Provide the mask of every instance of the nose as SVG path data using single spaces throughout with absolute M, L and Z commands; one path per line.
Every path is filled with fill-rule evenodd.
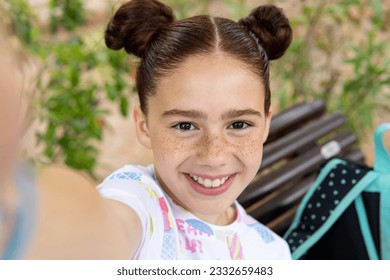
M 229 159 L 229 148 L 228 143 L 224 137 L 220 135 L 205 135 L 198 144 L 197 151 L 197 160 L 199 165 L 214 167 L 223 166 L 227 164 Z

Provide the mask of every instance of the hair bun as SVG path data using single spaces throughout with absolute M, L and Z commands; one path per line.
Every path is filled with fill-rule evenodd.
M 105 42 L 108 48 L 116 50 L 125 49 L 127 53 L 142 57 L 144 56 L 147 45 L 154 34 L 163 27 L 168 25 L 173 22 L 175 19 L 172 9 L 169 7 L 156 0 L 132 0 L 122 5 L 111 19 L 107 26 L 105 33 Z
M 243 25 L 246 29 L 254 34 L 259 40 L 259 42 L 267 54 L 269 60 L 279 59 L 285 52 L 289 46 L 292 40 L 292 29 L 287 18 L 281 9 L 273 5 L 264 5 L 256 8 L 251 12 L 249 16 L 240 20 L 239 24 Z

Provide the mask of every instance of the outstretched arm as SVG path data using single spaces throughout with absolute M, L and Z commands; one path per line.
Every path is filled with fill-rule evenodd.
M 128 259 L 133 257 L 141 241 L 142 231 L 140 221 L 136 213 L 127 206 L 119 202 L 101 197 L 91 182 L 79 174 L 62 167 L 48 167 L 38 173 L 39 197 L 39 205 L 37 225 L 28 258 L 37 259 Z

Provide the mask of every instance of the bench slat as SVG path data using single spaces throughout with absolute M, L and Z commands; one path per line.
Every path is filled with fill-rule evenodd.
M 338 113 L 334 113 L 334 114 L 326 116 L 295 131 L 269 144 L 264 147 L 263 159 L 260 170 L 268 167 L 281 159 L 289 157 L 304 147 L 311 143 L 314 143 L 318 139 L 334 131 L 343 126 L 346 122 L 345 117 Z
M 287 109 L 276 115 L 272 118 L 270 128 L 269 135 L 267 139 L 267 143 L 273 142 L 274 140 L 279 139 L 285 135 L 306 123 L 312 120 L 325 114 L 326 110 L 326 107 L 324 102 L 320 100 L 316 100 L 310 103 L 302 103 L 294 105 Z
M 276 190 L 280 186 L 285 184 L 295 179 L 300 178 L 318 169 L 320 165 L 324 163 L 326 160 L 321 153 L 321 147 L 314 147 L 304 154 L 298 157 L 293 159 L 273 172 L 264 175 L 258 174 L 240 196 L 237 200 L 245 207 L 247 207 L 269 193 Z M 336 136 L 332 141 L 336 141 L 340 145 L 341 151 L 345 151 L 357 142 L 356 136 L 350 132 L 344 132 L 341 134 Z

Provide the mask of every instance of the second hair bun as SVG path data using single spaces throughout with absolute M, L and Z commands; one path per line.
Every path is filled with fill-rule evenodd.
M 272 5 L 264 5 L 256 8 L 251 12 L 249 16 L 240 20 L 239 23 L 245 27 L 249 31 L 253 33 L 259 40 L 259 42 L 267 54 L 269 60 L 279 59 L 285 52 L 289 46 L 292 40 L 292 29 L 287 18 L 281 9 Z

